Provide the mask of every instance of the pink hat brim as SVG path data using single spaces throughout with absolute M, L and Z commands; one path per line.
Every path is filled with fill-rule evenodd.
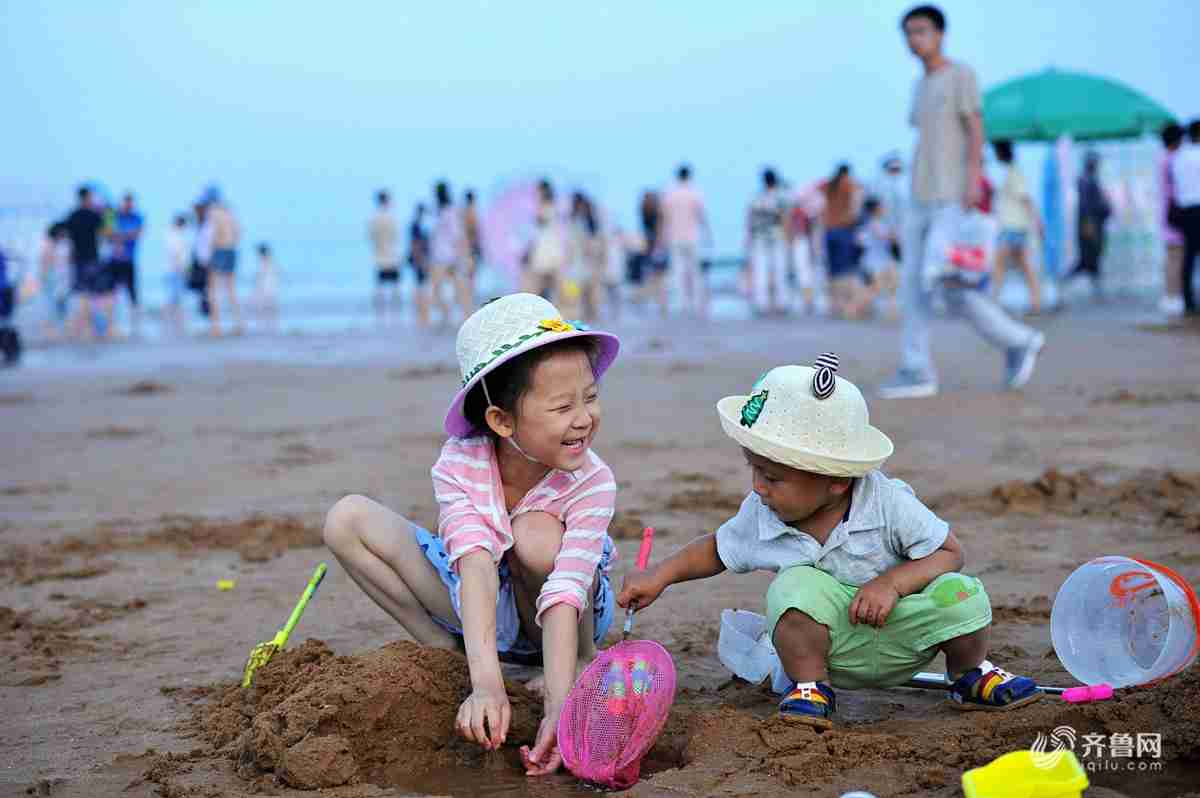
M 597 340 L 599 352 L 594 368 L 595 379 L 599 380 L 612 364 L 619 352 L 620 344 L 619 338 L 612 333 L 590 330 L 574 330 L 569 332 L 539 337 L 531 347 L 513 349 L 499 356 L 473 377 L 457 392 L 449 406 L 444 423 L 444 430 L 447 436 L 461 438 L 482 433 L 465 418 L 463 407 L 466 397 L 478 382 L 494 370 L 508 361 L 544 345 L 580 337 L 591 337 Z

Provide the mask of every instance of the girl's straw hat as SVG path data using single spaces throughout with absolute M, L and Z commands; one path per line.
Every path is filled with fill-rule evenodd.
M 550 302 L 539 296 L 527 293 L 516 293 L 496 299 L 486 304 L 466 319 L 459 330 L 456 341 L 456 350 L 462 384 L 451 403 L 445 417 L 444 428 L 448 436 L 467 437 L 478 432 L 463 414 L 463 405 L 468 394 L 485 376 L 513 358 L 546 344 L 578 337 L 591 337 L 597 342 L 599 354 L 593 368 L 598 380 L 610 366 L 619 351 L 619 339 L 613 334 L 591 330 L 579 323 L 563 321 L 559 312 Z
M 866 403 L 859 389 L 852 383 L 835 375 L 839 363 L 835 355 L 827 353 L 820 356 L 813 367 L 794 365 L 780 366 L 766 373 L 756 382 L 748 396 L 730 396 L 718 401 L 717 408 L 724 431 L 742 446 L 770 460 L 802 471 L 833 476 L 858 477 L 878 467 L 893 453 L 893 444 L 886 435 L 870 424 Z

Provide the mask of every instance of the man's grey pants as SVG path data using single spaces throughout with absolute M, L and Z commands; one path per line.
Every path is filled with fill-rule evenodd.
M 979 335 L 998 349 L 1005 350 L 1027 346 L 1035 334 L 1033 329 L 1012 319 L 986 291 L 943 280 L 933 282 L 933 289 L 925 286 L 924 273 L 939 274 L 958 233 L 965 212 L 959 203 L 930 203 L 913 201 L 906 215 L 902 257 L 901 296 L 903 309 L 901 368 L 935 380 L 936 374 L 930 352 L 929 323 L 933 290 L 941 290 L 951 312 L 968 320 Z

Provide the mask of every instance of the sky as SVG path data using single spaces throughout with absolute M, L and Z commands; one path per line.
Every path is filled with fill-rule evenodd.
M 27 190 L 69 206 L 76 182 L 100 179 L 115 192 L 133 189 L 147 215 L 151 256 L 161 259 L 160 231 L 209 181 L 217 181 L 242 217 L 250 241 L 269 240 L 296 258 L 344 257 L 361 244 L 364 270 L 368 261 L 363 229 L 375 189 L 391 188 L 403 217 L 437 178 L 476 188 L 484 200 L 508 179 L 546 174 L 589 191 L 628 224 L 640 190 L 668 182 L 680 161 L 690 162 L 709 203 L 719 252 L 737 250 L 744 206 L 766 164 L 798 183 L 826 175 L 843 159 L 870 178 L 887 150 L 912 148 L 905 112 L 919 68 L 899 36 L 898 18 L 910 4 L 891 0 L 844 0 L 834 3 L 558 2 L 203 2 L 0 2 L 0 74 L 3 78 L 5 158 L 0 159 L 0 199 Z M 1100 73 L 1141 90 L 1184 119 L 1200 116 L 1200 51 L 1188 43 L 1200 27 L 1200 3 L 1189 0 L 1051 2 L 1040 0 L 954 0 L 941 4 L 949 19 L 946 52 L 975 66 L 983 88 L 1047 66 Z

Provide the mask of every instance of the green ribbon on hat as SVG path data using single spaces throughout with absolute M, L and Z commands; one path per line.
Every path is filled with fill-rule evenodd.
M 550 333 L 558 333 L 571 332 L 581 328 L 581 326 L 561 319 L 544 319 L 538 323 L 538 328 L 530 333 L 519 336 L 515 342 L 503 344 L 493 351 L 488 359 L 478 364 L 463 378 L 462 383 L 464 387 L 472 378 L 502 355 L 532 339 Z

